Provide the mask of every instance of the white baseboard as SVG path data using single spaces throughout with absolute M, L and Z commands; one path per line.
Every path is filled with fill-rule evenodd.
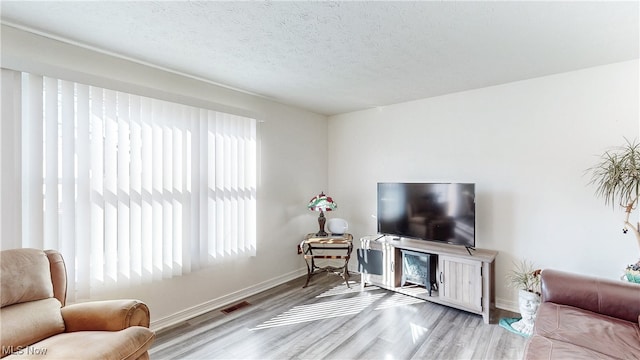
M 497 298 L 496 301 L 496 307 L 505 310 L 511 311 L 516 313 L 520 313 L 518 302 L 516 301 L 509 300 Z
M 157 332 L 213 310 L 224 307 L 258 293 L 269 289 L 286 282 L 297 278 L 307 273 L 306 268 L 303 268 L 284 275 L 262 282 L 240 290 L 203 303 L 162 318 L 151 321 L 150 329 Z

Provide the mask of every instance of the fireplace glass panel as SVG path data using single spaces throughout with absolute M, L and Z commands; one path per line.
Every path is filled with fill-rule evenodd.
M 437 259 L 436 255 L 411 251 L 402 249 L 402 276 L 401 285 L 403 286 L 407 283 L 423 286 L 428 290 L 430 296 L 432 296 L 432 290 L 437 290 L 437 283 L 435 280 Z

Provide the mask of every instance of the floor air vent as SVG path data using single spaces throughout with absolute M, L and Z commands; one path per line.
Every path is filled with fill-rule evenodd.
M 246 301 L 241 301 L 243 302 L 238 303 L 226 308 L 221 310 L 224 314 L 228 314 L 235 311 L 250 305 L 251 304 Z

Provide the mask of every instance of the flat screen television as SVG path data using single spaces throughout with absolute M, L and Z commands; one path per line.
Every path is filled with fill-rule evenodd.
M 464 246 L 468 248 L 475 248 L 475 184 L 471 183 L 377 183 L 377 211 L 378 233 L 386 235 L 432 241 Z

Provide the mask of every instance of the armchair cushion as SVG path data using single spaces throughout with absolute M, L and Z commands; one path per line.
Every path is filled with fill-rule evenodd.
M 2 284 L 1 301 L 1 307 L 13 304 L 49 298 L 53 296 L 53 287 L 50 272 L 50 264 L 48 259 L 43 251 L 34 249 L 15 249 L 2 251 L 0 261 L 0 283 Z
M 48 337 L 64 332 L 65 328 L 64 322 L 60 313 L 60 302 L 54 298 L 49 298 L 40 300 L 26 302 L 3 307 L 1 311 L 2 326 L 0 331 L 3 349 L 10 348 L 16 349 L 30 345 Z
M 111 360 L 129 360 L 141 358 L 145 358 L 147 351 L 154 339 L 154 333 L 145 327 L 131 327 L 120 331 L 109 332 L 99 331 L 88 331 L 64 333 L 43 340 L 25 349 L 25 354 L 30 350 L 32 354 L 43 353 L 47 356 L 36 356 L 42 359 L 63 359 L 67 360 L 78 359 L 86 360 L 90 359 Z M 26 355 L 18 353 L 3 359 L 24 359 Z
M 149 326 L 149 310 L 145 303 L 135 300 L 108 300 L 104 301 L 94 301 L 69 305 L 61 309 L 67 332 L 99 330 L 106 331 L 118 331 L 131 326 Z

